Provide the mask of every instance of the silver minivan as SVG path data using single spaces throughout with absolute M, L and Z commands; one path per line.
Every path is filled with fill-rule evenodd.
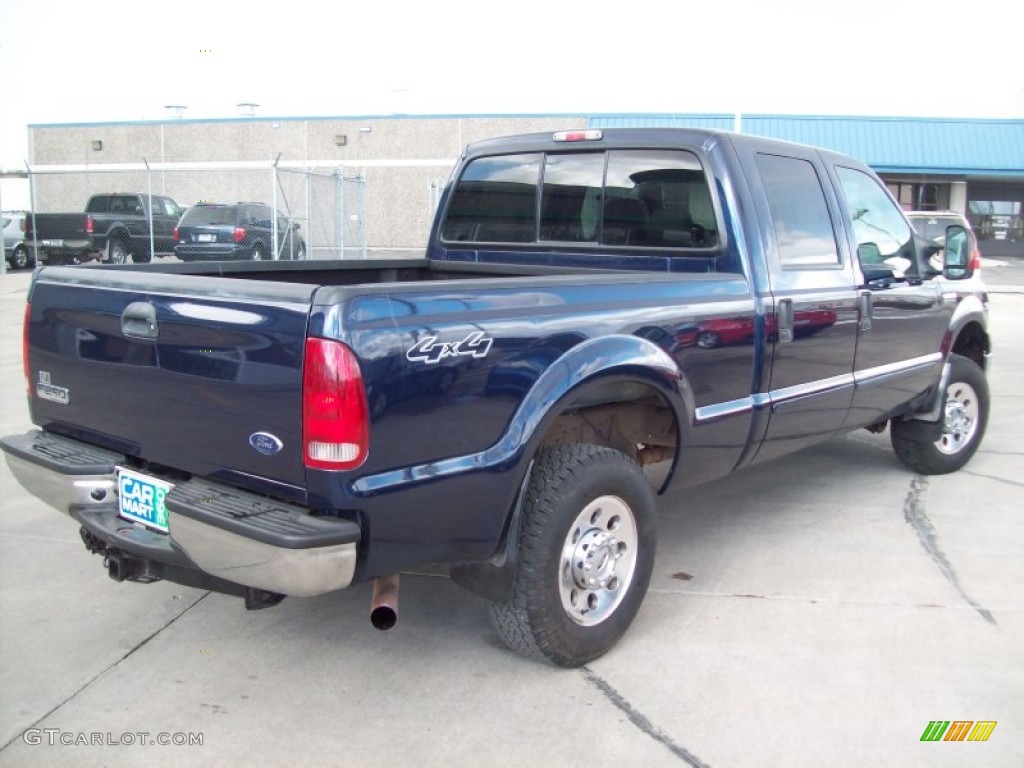
M 4 256 L 12 269 L 22 269 L 34 266 L 35 260 L 24 241 L 24 221 L 27 214 L 25 211 L 5 211 L 0 216 L 2 220 L 3 242 Z

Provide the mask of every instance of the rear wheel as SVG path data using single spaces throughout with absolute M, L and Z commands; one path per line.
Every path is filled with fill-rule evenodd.
M 943 397 L 941 437 L 934 441 L 913 440 L 912 424 L 908 422 L 892 422 L 891 441 L 896 455 L 907 467 L 917 472 L 930 475 L 951 473 L 965 466 L 980 445 L 987 424 L 990 400 L 987 382 L 983 371 L 973 360 L 957 355 L 950 355 L 950 375 Z
M 254 261 L 266 260 L 266 253 L 261 243 L 254 244 L 250 253 L 250 259 Z
M 528 485 L 521 521 L 518 557 L 511 601 L 491 604 L 491 617 L 501 637 L 510 648 L 531 657 L 545 659 L 562 667 L 578 667 L 607 652 L 629 628 L 645 595 L 653 567 L 656 544 L 654 495 L 636 462 L 620 452 L 601 446 L 576 444 L 555 446 L 539 453 Z
M 126 264 L 129 254 L 126 246 L 124 242 L 120 240 L 112 240 L 109 244 L 108 262 L 112 264 Z
M 23 269 L 29 266 L 29 259 L 28 249 L 22 245 L 18 245 L 11 254 L 10 261 L 11 267 L 14 269 Z

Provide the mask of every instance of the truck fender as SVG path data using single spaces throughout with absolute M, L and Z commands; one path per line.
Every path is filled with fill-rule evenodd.
M 968 295 L 959 301 L 950 322 L 949 328 L 943 340 L 942 352 L 945 358 L 952 352 L 972 359 L 984 370 L 986 366 L 986 356 L 991 352 L 990 339 L 986 331 L 987 323 L 987 304 L 977 295 Z
M 940 419 L 943 400 L 942 396 L 949 374 L 949 354 L 957 354 L 971 359 L 984 371 L 987 366 L 987 358 L 991 350 L 990 337 L 986 331 L 987 321 L 987 305 L 978 296 L 968 295 L 958 303 L 942 341 L 941 352 L 945 363 L 942 369 L 942 375 L 927 398 L 910 418 L 914 420 L 934 424 Z M 922 431 L 921 440 L 931 441 L 934 431 Z
M 492 449 L 509 458 L 525 450 L 532 456 L 548 425 L 571 405 L 574 400 L 589 388 L 613 376 L 641 381 L 653 387 L 674 407 L 676 417 L 685 423 L 685 413 L 694 411 L 692 394 L 684 376 L 675 362 L 666 352 L 648 340 L 628 335 L 610 335 L 578 344 L 552 363 L 538 378 L 518 408 L 501 440 Z
M 521 404 L 503 438 L 494 448 L 507 457 L 523 453 L 530 459 L 505 523 L 502 541 L 495 556 L 486 562 L 453 564 L 449 572 L 453 581 L 486 599 L 501 602 L 511 599 L 514 572 L 518 562 L 518 534 L 524 499 L 535 455 L 549 427 L 558 416 L 585 395 L 590 385 L 598 384 L 612 377 L 642 381 L 658 390 L 673 407 L 678 425 L 687 424 L 686 411 L 693 412 L 692 398 L 684 376 L 670 356 L 651 342 L 634 336 L 616 335 L 588 341 L 573 347 L 544 371 Z

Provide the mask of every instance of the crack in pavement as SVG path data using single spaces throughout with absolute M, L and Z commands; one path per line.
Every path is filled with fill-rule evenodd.
M 587 681 L 594 686 L 617 708 L 625 714 L 629 721 L 641 731 L 663 745 L 692 768 L 709 768 L 711 767 L 685 748 L 677 743 L 667 734 L 650 722 L 650 720 L 637 710 L 608 682 L 587 667 L 583 667 L 582 670 Z
M 38 726 L 50 716 L 79 695 L 107 673 L 125 661 L 209 596 L 212 592 L 208 591 L 171 618 L 164 624 L 134 646 L 126 653 L 92 677 L 43 715 L 21 730 L 19 734 L 0 747 L 0 754 L 22 737 L 25 732 Z
M 917 474 L 911 483 L 910 490 L 904 502 L 904 520 L 914 529 L 922 546 L 948 582 L 956 589 L 964 600 L 984 619 L 990 624 L 998 626 L 993 614 L 972 598 L 963 588 L 950 561 L 938 546 L 938 537 L 934 526 L 926 514 L 923 496 L 929 485 L 926 477 Z
M 1016 481 L 996 476 L 971 471 L 964 469 L 961 473 L 984 479 L 992 480 L 1020 487 L 1024 487 L 1024 482 Z

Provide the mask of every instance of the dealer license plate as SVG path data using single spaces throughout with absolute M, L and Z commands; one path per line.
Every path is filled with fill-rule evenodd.
M 173 488 L 172 484 L 123 468 L 118 469 L 118 487 L 119 513 L 122 518 L 139 523 L 158 531 L 168 532 L 168 514 L 164 501 L 168 492 Z
M 216 238 L 215 234 L 196 234 L 196 242 L 215 242 Z

